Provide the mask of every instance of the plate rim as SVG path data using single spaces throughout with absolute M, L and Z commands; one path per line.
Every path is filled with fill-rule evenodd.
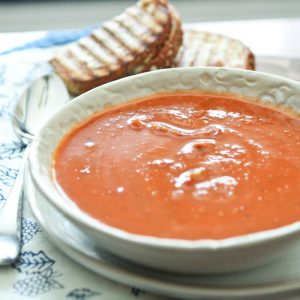
M 64 239 L 60 238 L 55 230 L 51 230 L 51 226 L 47 226 L 41 212 L 35 195 L 36 190 L 27 165 L 26 169 L 25 196 L 25 200 L 29 207 L 34 217 L 41 227 L 46 236 L 63 255 L 67 255 L 75 263 L 77 263 L 96 274 L 118 283 L 128 286 L 135 286 L 153 294 L 165 296 L 175 296 L 182 299 L 195 299 L 201 297 L 205 297 L 208 299 L 219 297 L 219 299 L 257 299 L 258 295 L 262 299 L 271 299 L 282 299 L 281 296 L 292 296 L 292 293 L 296 293 L 300 291 L 300 276 L 298 279 L 286 282 L 276 282 L 263 286 L 252 285 L 254 287 L 215 287 L 206 285 L 198 286 L 193 286 L 188 283 L 173 282 L 170 280 L 155 278 L 146 274 L 139 274 L 118 265 L 109 261 L 104 259 L 100 260 L 95 257 L 89 256 L 79 249 L 74 247 Z

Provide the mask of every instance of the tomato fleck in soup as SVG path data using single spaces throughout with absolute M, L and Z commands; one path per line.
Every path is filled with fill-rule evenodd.
M 108 110 L 91 118 L 70 132 L 62 141 L 55 153 L 53 170 L 56 183 L 82 210 L 105 223 L 132 233 L 150 236 L 193 240 L 198 239 L 219 239 L 251 233 L 279 227 L 300 220 L 300 121 L 295 117 L 271 108 L 225 96 L 174 93 L 166 95 L 157 95 Z

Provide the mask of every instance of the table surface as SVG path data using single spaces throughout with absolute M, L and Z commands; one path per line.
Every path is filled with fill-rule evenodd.
M 300 58 L 300 19 L 274 19 L 270 20 L 255 20 L 233 21 L 206 23 L 188 24 L 185 26 L 193 26 L 206 31 L 210 31 L 227 35 L 241 40 L 259 57 L 263 56 L 280 58 Z M 14 47 L 43 36 L 45 34 L 44 30 L 39 32 L 30 32 L 4 33 L 0 34 L 0 51 Z M 28 299 L 26 295 L 20 296 L 16 295 L 12 298 L 3 296 L 13 295 L 11 289 L 6 293 L 2 282 L 2 290 L 0 282 L 0 299 Z M 140 295 L 139 290 L 131 290 L 131 296 L 127 296 L 123 299 L 132 299 Z M 75 290 L 64 296 L 69 299 L 88 299 L 89 297 L 76 298 L 71 296 L 76 296 Z M 118 295 L 117 290 L 122 288 L 115 288 L 115 285 L 106 284 L 107 289 L 110 285 L 112 290 L 115 289 L 115 294 L 111 294 L 112 297 Z M 24 283 L 26 279 L 15 281 L 16 285 Z M 5 61 L 5 57 L 1 57 L 0 61 Z M 39 295 L 34 299 L 42 299 Z M 0 92 L 0 105 L 1 103 L 1 90 Z M 60 288 L 58 283 L 56 288 Z M 91 298 L 94 294 L 89 294 Z M 0 83 L 1 81 L 1 72 L 0 74 Z M 1 279 L 1 270 L 0 277 Z

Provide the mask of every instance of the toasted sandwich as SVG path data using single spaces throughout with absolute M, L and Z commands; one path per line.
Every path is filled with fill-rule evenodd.
M 197 31 L 199 30 L 184 29 L 183 44 L 178 53 L 173 66 L 180 67 L 203 66 L 228 67 L 255 70 L 255 59 L 253 54 L 248 47 L 245 46 L 241 41 L 227 37 L 222 35 L 209 32 Z
M 74 43 L 65 47 L 57 53 L 51 62 L 57 74 L 63 79 L 69 90 L 72 94 L 77 95 L 82 93 L 95 87 L 116 79 L 133 74 L 147 71 L 156 68 L 167 67 L 171 67 L 178 50 L 181 44 L 182 38 L 181 23 L 178 15 L 167 0 L 139 0 L 137 4 L 127 9 L 120 15 L 105 23 L 99 28 L 93 31 L 89 36 L 85 37 Z

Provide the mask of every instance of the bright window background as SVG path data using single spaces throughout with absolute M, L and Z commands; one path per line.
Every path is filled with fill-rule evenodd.
M 4 32 L 68 28 L 77 28 L 99 23 L 110 18 L 119 13 L 125 8 L 135 3 L 135 1 L 123 0 L 118 0 L 105 1 L 101 0 L 63 1 L 31 1 L 27 0 L 19 1 L 6 1 L 0 0 L 0 32 Z M 175 0 L 171 1 L 180 13 L 184 23 L 199 22 L 252 19 L 285 18 L 300 18 L 300 0 Z

